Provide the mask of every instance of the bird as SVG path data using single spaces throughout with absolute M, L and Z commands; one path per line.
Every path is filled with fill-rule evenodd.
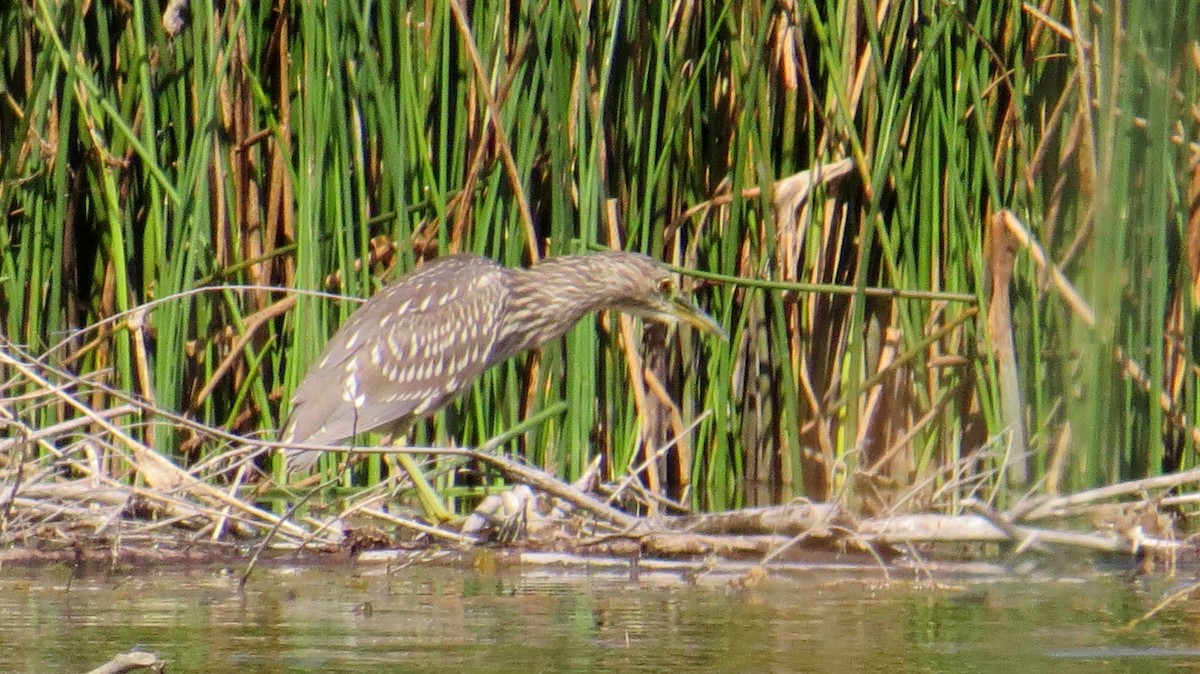
M 726 340 L 726 333 L 714 319 L 680 294 L 677 276 L 661 262 L 642 254 L 614 251 L 547 258 L 528 268 L 507 267 L 486 257 L 467 253 L 447 255 L 423 264 L 383 288 L 344 321 L 294 391 L 280 441 L 285 445 L 335 444 L 369 431 L 401 436 L 412 423 L 433 414 L 471 386 L 488 368 L 557 339 L 590 313 L 610 309 L 665 323 L 683 323 Z M 320 450 L 284 449 L 285 473 L 311 470 L 320 455 Z M 409 457 L 403 454 L 396 456 L 421 493 L 430 489 Z

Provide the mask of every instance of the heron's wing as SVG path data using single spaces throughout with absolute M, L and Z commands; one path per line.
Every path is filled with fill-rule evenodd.
M 508 270 L 486 258 L 464 255 L 439 258 L 387 287 L 357 310 L 331 339 L 324 353 L 296 390 L 292 400 L 292 412 L 283 437 L 285 442 L 328 444 L 365 432 L 404 423 L 435 411 L 480 375 L 488 366 L 509 293 Z

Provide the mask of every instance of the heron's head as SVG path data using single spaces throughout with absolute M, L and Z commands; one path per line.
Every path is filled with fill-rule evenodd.
M 703 332 L 712 334 L 724 339 L 728 338 L 724 329 L 710 316 L 681 294 L 678 275 L 656 260 L 642 255 L 625 253 L 612 255 L 611 281 L 620 291 L 621 298 L 612 308 L 650 320 L 665 323 L 684 323 Z

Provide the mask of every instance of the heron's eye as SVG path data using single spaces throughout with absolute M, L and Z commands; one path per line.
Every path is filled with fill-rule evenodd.
M 674 280 L 670 278 L 664 278 L 658 281 L 658 289 L 661 294 L 668 295 L 673 295 L 676 293 Z

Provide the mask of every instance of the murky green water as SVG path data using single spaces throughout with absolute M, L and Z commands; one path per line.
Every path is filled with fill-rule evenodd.
M 1136 581 L 1124 574 L 949 582 L 941 590 L 905 581 L 882 582 L 877 573 L 815 573 L 768 581 L 754 590 L 731 589 L 725 582 L 693 583 L 669 574 L 645 574 L 636 583 L 618 574 L 567 574 L 534 569 L 491 573 L 416 566 L 388 575 L 378 567 L 262 571 L 240 595 L 235 578 L 215 570 L 141 573 L 130 576 L 68 579 L 55 571 L 7 570 L 0 574 L 0 672 L 83 672 L 136 645 L 170 661 L 169 672 L 561 671 L 970 672 L 1137 672 L 1200 671 L 1200 624 L 1190 603 L 1175 607 L 1130 634 L 1115 629 L 1154 605 L 1171 587 L 1166 580 Z

